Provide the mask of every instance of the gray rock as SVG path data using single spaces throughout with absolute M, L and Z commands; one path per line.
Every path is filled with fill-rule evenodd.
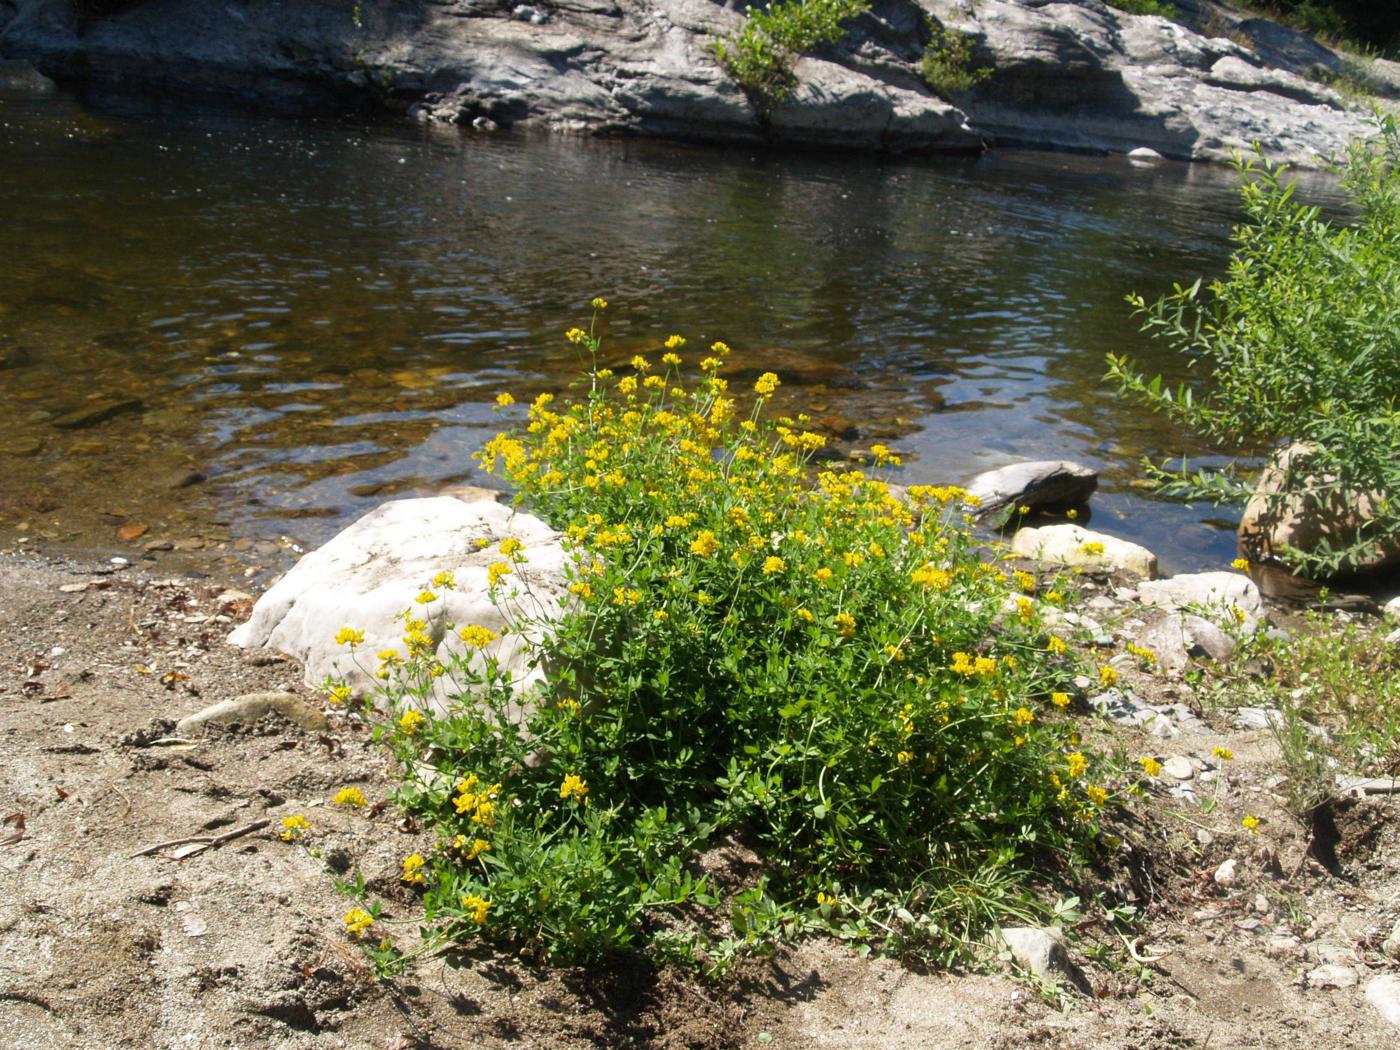
M 83 17 L 77 4 L 43 0 L 2 0 L 0 23 L 6 54 L 100 81 L 170 90 L 195 89 L 323 110 L 355 97 L 379 101 L 426 121 L 472 124 L 481 117 L 503 126 L 523 124 L 569 131 L 626 131 L 700 139 L 808 144 L 854 149 L 979 151 L 987 141 L 1119 152 L 1146 148 L 1171 157 L 1224 160 L 1257 142 L 1274 159 L 1316 166 L 1366 129 L 1361 116 L 1332 91 L 1304 79 L 1314 66 L 1341 63 L 1329 50 L 1311 45 L 1332 62 L 1300 60 L 1300 37 L 1259 18 L 1258 52 L 1160 17 L 1128 15 L 1094 0 L 937 0 L 885 4 L 852 23 L 845 39 L 795 63 L 799 86 L 788 102 L 770 109 L 750 98 L 719 69 L 709 43 L 741 25 L 741 8 L 708 0 L 565 0 L 547 5 L 381 0 L 357 26 L 344 0 L 237 5 L 235 18 L 221 4 L 133 3 L 101 18 Z M 919 76 L 927 14 L 967 30 L 976 42 L 976 63 L 995 70 L 958 108 L 932 95 Z
M 1240 707 L 1235 710 L 1233 722 L 1236 728 L 1248 730 L 1262 730 L 1269 729 L 1282 723 L 1282 715 L 1275 709 L 1269 709 L 1258 707 Z
M 1238 879 L 1238 861 L 1231 857 L 1217 867 L 1212 879 L 1219 885 L 1226 887 L 1232 886 Z
M 53 94 L 56 90 L 55 82 L 41 73 L 25 60 L 0 60 L 0 95 L 8 95 L 26 97 L 41 97 Z
M 964 488 L 979 501 L 978 515 L 985 515 L 1007 508 L 1029 507 L 1031 511 L 1073 507 L 1085 504 L 1097 488 L 1098 474 L 1092 469 L 1067 460 L 1016 463 L 977 475 Z
M 1382 607 L 1382 611 L 1383 615 L 1394 618 L 1400 618 L 1400 595 L 1387 600 Z
M 404 653 L 402 614 L 408 609 L 425 622 L 433 648 L 440 661 L 459 656 L 478 661 L 492 655 L 512 677 L 512 686 L 521 696 L 544 672 L 528 665 L 528 642 L 538 636 L 534 625 L 554 617 L 566 595 L 563 576 L 566 559 L 559 536 L 542 521 L 485 498 L 467 503 L 447 496 L 387 502 L 354 523 L 319 549 L 308 554 L 256 602 L 250 620 L 230 634 L 229 643 L 249 649 L 271 649 L 302 661 L 307 685 L 317 686 L 327 677 L 341 679 L 362 695 L 375 685 L 376 654 L 389 648 Z M 497 546 L 508 537 L 522 542 L 521 561 L 500 586 L 501 606 L 492 603 L 487 585 L 488 565 L 503 559 Z M 459 638 L 454 628 L 477 625 L 501 634 L 479 653 Z M 436 574 L 445 570 L 454 574 L 455 588 L 433 587 L 437 600 L 425 605 L 415 601 Z M 364 631 L 364 639 L 353 652 L 334 640 L 341 626 Z M 447 679 L 442 679 L 433 700 L 439 707 L 449 700 Z M 521 614 L 528 614 L 533 625 L 521 629 Z M 510 622 L 517 628 L 506 633 L 502 629 Z
M 308 730 L 324 732 L 329 729 L 329 723 L 323 714 L 294 694 L 283 692 L 262 692 L 248 694 L 212 705 L 179 721 L 176 728 L 178 734 L 187 735 L 210 724 L 251 724 L 273 712 Z
M 1364 993 L 1367 1000 L 1380 1014 L 1382 1018 L 1394 1026 L 1400 1029 L 1400 975 L 1387 974 L 1373 978 L 1367 983 Z
M 1133 163 L 1150 164 L 1165 160 L 1161 153 L 1149 147 L 1138 147 L 1128 151 L 1127 156 Z
M 1084 987 L 1087 983 L 1082 973 L 1070 958 L 1061 931 L 1055 928 L 1014 927 L 1000 929 L 999 934 L 1017 968 L 1053 984 L 1066 980 L 1077 987 Z
M 1187 615 L 1182 618 L 1183 632 L 1190 642 L 1190 651 L 1192 655 L 1201 655 L 1217 661 L 1227 660 L 1236 649 L 1236 640 L 1209 620 L 1193 615 Z
M 1193 574 L 1180 574 L 1167 579 L 1146 581 L 1139 586 L 1139 600 L 1146 605 L 1193 613 L 1218 624 L 1250 633 L 1257 629 L 1263 606 L 1259 589 L 1248 577 L 1238 573 L 1218 571 Z

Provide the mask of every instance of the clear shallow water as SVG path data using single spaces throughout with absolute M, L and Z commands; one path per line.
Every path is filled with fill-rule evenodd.
M 735 348 L 736 381 L 770 368 L 783 376 L 788 408 L 808 410 L 853 448 L 882 440 L 909 454 L 902 482 L 955 481 L 1014 459 L 1072 457 L 1105 470 L 1092 524 L 1156 549 L 1169 571 L 1219 565 L 1233 557 L 1233 535 L 1213 510 L 1155 502 L 1133 485 L 1139 458 L 1200 451 L 1162 421 L 1121 403 L 1100 384 L 1106 351 L 1129 352 L 1176 378 L 1181 366 L 1138 334 L 1122 297 L 1221 270 L 1237 208 L 1229 170 L 1034 153 L 901 160 L 761 154 L 651 143 L 447 134 L 401 126 L 301 123 L 206 112 L 159 114 L 87 109 L 62 99 L 37 104 L 0 100 L 0 351 L 13 365 L 0 371 L 0 543 L 23 537 L 93 547 L 171 541 L 206 561 L 274 565 L 289 545 L 312 546 L 391 495 L 423 494 L 475 478 L 469 453 L 500 426 L 490 402 L 504 388 L 522 398 L 569 383 L 579 366 L 561 332 L 584 319 L 592 295 L 610 299 L 605 336 L 620 359 L 677 331 L 699 346 L 721 338 Z M 140 407 L 80 430 L 57 429 L 52 421 L 95 398 L 140 399 Z M 119 541 L 118 528 L 149 525 L 139 538 Z M 209 480 L 180 487 L 193 471 Z

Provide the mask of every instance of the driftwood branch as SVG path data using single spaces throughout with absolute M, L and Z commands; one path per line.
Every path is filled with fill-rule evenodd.
M 153 854 L 170 847 L 188 844 L 200 844 L 206 849 L 213 848 L 253 833 L 267 827 L 272 823 L 271 819 L 263 819 L 219 835 L 193 836 L 174 839 L 156 844 L 131 855 L 132 859 Z

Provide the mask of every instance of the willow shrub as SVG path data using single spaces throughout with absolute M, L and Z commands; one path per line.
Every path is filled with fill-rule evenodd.
M 1378 118 L 1378 136 L 1355 144 L 1341 170 L 1352 222 L 1339 224 L 1322 219 L 1317 208 L 1294 200 L 1294 185 L 1281 182 L 1282 170 L 1256 158 L 1238 162 L 1246 221 L 1238 227 L 1226 277 L 1204 287 L 1199 280 L 1148 305 L 1138 296 L 1128 298 L 1144 319 L 1144 330 L 1163 340 L 1209 379 L 1203 387 L 1169 386 L 1142 373 L 1125 356 L 1109 355 L 1109 377 L 1122 392 L 1224 447 L 1263 455 L 1294 441 L 1305 443 L 1307 454 L 1297 457 L 1268 511 L 1281 515 L 1295 498 L 1327 518 L 1355 504 L 1358 492 L 1372 494 L 1376 515 L 1366 522 L 1334 530 L 1317 550 L 1289 552 L 1290 561 L 1301 570 L 1328 573 L 1347 568 L 1382 545 L 1400 542 L 1400 437 L 1400 139 L 1394 117 Z M 1158 470 L 1171 492 L 1224 502 L 1243 499 L 1250 491 L 1250 476 L 1233 470 L 1189 473 Z
M 506 942 L 549 960 L 585 959 L 642 947 L 720 964 L 745 947 L 820 929 L 857 943 L 950 958 L 992 921 L 1029 914 L 1025 871 L 1061 860 L 1094 829 L 1106 793 L 1063 716 L 1070 657 L 1038 624 L 1033 578 L 979 559 L 955 488 L 912 487 L 905 498 L 862 470 L 814 469 L 810 458 L 825 442 L 794 419 L 769 420 L 765 408 L 780 380 L 764 373 L 745 415 L 717 373 L 729 349 L 720 343 L 687 370 L 680 336 L 622 370 L 597 367 L 599 339 L 576 328 L 567 334 L 589 361 L 586 391 L 562 403 L 540 395 L 521 431 L 500 434 L 479 453 L 482 466 L 517 485 L 521 502 L 563 530 L 574 564 L 567 581 L 572 603 L 532 655 L 551 675 L 524 716 L 499 666 L 485 660 L 439 665 L 408 615 L 405 656 L 389 655 L 383 671 L 393 715 L 380 725 L 402 762 L 401 804 L 435 831 L 437 849 L 406 860 L 405 879 L 422 887 L 430 940 Z M 742 886 L 706 875 L 705 851 L 726 840 L 755 849 L 764 874 Z M 492 577 L 498 602 L 512 593 L 521 550 L 507 539 Z M 417 701 L 446 679 L 460 696 L 444 717 L 420 717 Z M 469 645 L 484 646 L 495 636 L 477 624 L 455 627 Z M 898 459 L 877 445 L 875 455 L 890 466 Z

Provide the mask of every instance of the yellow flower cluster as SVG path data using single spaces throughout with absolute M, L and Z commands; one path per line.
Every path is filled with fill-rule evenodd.
M 457 814 L 467 816 L 472 824 L 487 828 L 493 827 L 496 821 L 501 784 L 484 785 L 474 773 L 459 782 L 457 786 L 457 796 L 452 799 Z
M 282 823 L 282 831 L 280 836 L 283 841 L 290 842 L 296 841 L 309 832 L 311 828 L 309 821 L 302 815 L 297 814 L 283 818 Z
M 479 926 L 486 924 L 491 903 L 477 894 L 463 895 L 461 902 L 469 917 Z
M 336 645 L 347 645 L 352 648 L 364 642 L 364 631 L 360 629 L 354 629 L 347 626 L 344 626 L 339 629 L 334 638 Z
M 561 799 L 566 800 L 583 801 L 587 796 L 589 789 L 584 781 L 574 774 L 567 774 L 561 785 L 559 794 Z
M 479 625 L 468 625 L 458 630 L 458 635 L 461 640 L 473 648 L 482 649 L 499 638 L 499 633 Z
M 974 659 L 969 653 L 959 651 L 954 653 L 949 669 L 955 673 L 965 677 L 988 676 L 995 674 L 997 667 L 997 662 L 994 658 L 979 656 Z
M 423 884 L 426 880 L 423 871 L 426 864 L 425 858 L 421 854 L 415 853 L 403 858 L 402 867 L 401 881 L 411 884 Z
M 345 786 L 337 793 L 332 800 L 334 804 L 355 808 L 360 808 L 367 805 L 367 800 L 359 788 L 352 786 Z
M 353 909 L 345 915 L 343 920 L 348 933 L 356 939 L 363 939 L 367 930 L 374 924 L 375 918 L 363 909 L 358 907 Z

